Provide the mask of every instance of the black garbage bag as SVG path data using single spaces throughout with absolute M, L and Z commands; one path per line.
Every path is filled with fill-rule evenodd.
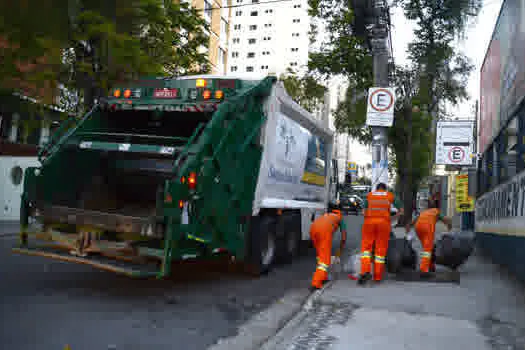
M 415 270 L 417 266 L 417 256 L 416 252 L 413 248 L 411 242 L 405 238 L 390 238 L 389 245 L 386 258 L 386 268 L 389 273 L 398 273 L 404 270 L 410 269 L 411 270 Z
M 465 263 L 474 250 L 475 242 L 475 234 L 471 231 L 462 231 L 460 232 L 451 232 L 443 234 L 437 241 L 434 246 L 433 259 L 435 263 L 455 270 Z

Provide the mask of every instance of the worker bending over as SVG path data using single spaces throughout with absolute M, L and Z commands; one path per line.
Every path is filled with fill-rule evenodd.
M 345 245 L 347 236 L 346 229 L 341 211 L 336 206 L 331 206 L 329 211 L 316 219 L 312 224 L 310 228 L 310 236 L 313 244 L 316 250 L 317 266 L 313 276 L 311 284 L 312 288 L 317 289 L 322 288 L 324 282 L 328 280 L 328 270 L 331 260 L 331 256 L 333 236 L 336 230 L 340 227 L 342 236 L 340 247 L 336 254 L 339 257 Z
M 417 235 L 422 245 L 422 250 L 420 254 L 420 272 L 423 274 L 427 274 L 435 271 L 435 265 L 432 260 L 432 253 L 434 245 L 436 223 L 440 220 L 447 225 L 449 231 L 452 229 L 451 218 L 441 215 L 440 211 L 437 207 L 436 201 L 429 201 L 428 209 L 422 211 L 419 216 L 415 218 L 412 222 L 406 225 L 406 232 L 409 233 L 411 227 L 414 226 Z
M 372 279 L 371 270 L 372 249 L 375 244 L 374 270 L 373 279 L 377 282 L 381 281 L 385 267 L 385 262 L 391 230 L 391 223 L 390 210 L 392 205 L 398 209 L 394 217 L 396 218 L 403 214 L 403 209 L 401 204 L 395 197 L 393 193 L 387 191 L 387 186 L 383 183 L 379 183 L 374 191 L 367 194 L 363 212 L 364 218 L 364 223 L 362 227 L 361 258 L 361 273 L 357 283 L 363 284 Z

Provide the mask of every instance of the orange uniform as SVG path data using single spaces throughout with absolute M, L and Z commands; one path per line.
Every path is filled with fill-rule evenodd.
M 328 269 L 330 264 L 331 258 L 332 242 L 333 234 L 340 226 L 344 226 L 341 213 L 327 213 L 317 218 L 312 224 L 310 228 L 310 236 L 316 250 L 317 260 L 317 266 L 311 282 L 313 288 L 321 288 L 323 284 L 328 278 Z
M 383 190 L 379 190 L 372 192 L 367 195 L 367 207 L 364 212 L 365 216 L 364 223 L 362 227 L 361 258 L 361 276 L 371 273 L 371 257 L 372 248 L 375 243 L 374 273 L 373 278 L 377 281 L 381 281 L 384 271 L 385 266 L 385 261 L 391 229 L 390 209 L 394 201 L 394 194 Z
M 440 210 L 436 208 L 431 208 L 423 211 L 419 216 L 416 222 L 415 227 L 416 232 L 421 242 L 423 248 L 420 257 L 420 272 L 428 272 L 431 267 L 433 268 L 431 261 L 432 257 L 432 251 L 434 246 L 435 230 L 436 225 L 437 221 L 441 218 L 440 214 Z

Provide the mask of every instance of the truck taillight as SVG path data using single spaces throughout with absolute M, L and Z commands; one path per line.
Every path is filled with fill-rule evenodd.
M 131 96 L 131 91 L 130 89 L 126 89 L 123 94 L 124 98 L 130 98 Z
M 218 90 L 216 91 L 215 92 L 215 99 L 221 99 L 225 96 L 224 95 L 222 90 Z
M 119 89 L 115 89 L 117 90 L 114 90 L 113 96 L 117 98 L 119 98 L 121 95 L 121 90 Z
M 204 90 L 203 93 L 203 98 L 206 99 L 210 99 L 211 95 L 211 91 L 209 90 Z
M 179 200 L 179 208 L 181 208 L 181 210 L 184 206 L 184 201 L 183 200 Z
M 188 181 L 188 187 L 191 189 L 195 189 L 197 181 L 196 177 L 196 173 L 193 172 L 189 174 Z

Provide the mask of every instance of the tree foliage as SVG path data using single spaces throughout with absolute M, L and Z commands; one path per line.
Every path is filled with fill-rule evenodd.
M 389 143 L 394 156 L 391 163 L 396 166 L 397 180 L 401 185 L 407 213 L 412 211 L 411 204 L 419 183 L 429 172 L 432 159 L 434 138 L 431 132 L 432 121 L 439 117 L 445 102 L 455 104 L 468 97 L 466 90 L 467 79 L 472 67 L 469 61 L 455 46 L 457 39 L 462 37 L 470 20 L 478 15 L 483 0 L 397 0 L 396 4 L 402 7 L 406 17 L 416 23 L 415 37 L 408 47 L 409 58 L 412 62 L 411 67 L 396 67 L 394 82 L 396 89 L 395 123 L 389 131 Z M 364 126 L 366 117 L 366 99 L 364 93 L 372 84 L 372 58 L 369 50 L 362 39 L 356 37 L 351 31 L 353 20 L 353 12 L 349 0 L 338 2 L 334 0 L 310 0 L 311 14 L 326 23 L 328 35 L 327 41 L 321 45 L 320 52 L 311 55 L 309 66 L 311 70 L 326 75 L 334 75 L 341 74 L 347 77 L 349 85 L 346 94 L 346 98 L 338 107 L 335 114 L 335 124 L 338 130 L 347 132 L 362 142 L 367 143 L 371 141 L 370 129 Z
M 286 73 L 281 75 L 278 79 L 282 81 L 287 92 L 292 98 L 296 102 L 302 107 L 311 113 L 314 113 L 322 108 L 324 101 L 324 96 L 326 89 L 323 85 L 319 84 L 313 76 L 309 75 L 299 76 L 293 71 L 289 69 Z
M 87 109 L 118 80 L 134 78 L 140 75 L 155 75 L 166 76 L 196 72 L 205 72 L 209 69 L 206 54 L 199 52 L 199 47 L 208 45 L 209 37 L 205 32 L 206 24 L 198 11 L 187 4 L 169 0 L 111 0 L 99 1 L 77 0 L 23 0 L 14 2 L 6 1 L 0 5 L 0 12 L 7 14 L 0 22 L 0 38 L 7 40 L 9 49 L 1 56 L 5 63 L 0 72 L 0 78 L 15 78 L 55 87 L 62 84 L 73 95 L 78 94 L 76 101 L 83 100 Z M 35 62 L 45 56 L 45 70 L 38 70 L 29 74 L 16 67 L 18 62 Z M 10 89 L 14 86 L 3 86 Z

